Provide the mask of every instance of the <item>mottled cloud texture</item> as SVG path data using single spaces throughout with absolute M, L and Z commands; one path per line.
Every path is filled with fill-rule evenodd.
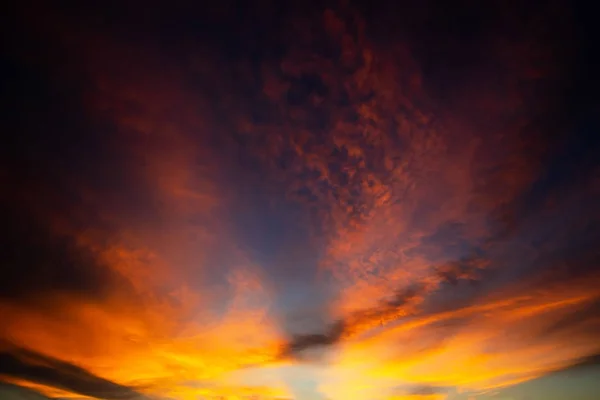
M 0 287 L 0 393 L 58 398 L 135 399 L 292 399 L 297 400 L 484 399 L 495 394 L 541 396 L 559 373 L 578 374 L 571 366 L 600 353 L 600 295 L 598 126 L 592 53 L 588 52 L 586 13 L 566 2 L 423 2 L 362 4 L 348 1 L 238 2 L 226 0 L 207 5 L 194 2 L 110 2 L 102 5 L 26 2 L 13 6 L 1 28 L 8 41 L 2 60 L 4 145 L 0 146 L 0 217 L 3 222 Z M 590 378 L 578 387 L 596 390 Z

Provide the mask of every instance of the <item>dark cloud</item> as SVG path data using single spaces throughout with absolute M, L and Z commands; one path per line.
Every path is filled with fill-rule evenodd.
M 97 261 L 96 256 L 87 249 L 77 244 L 75 238 L 65 235 L 55 234 L 48 226 L 44 226 L 43 222 L 23 213 L 22 211 L 5 207 L 2 212 L 4 228 L 0 235 L 2 246 L 2 255 L 0 259 L 0 298 L 23 298 L 31 295 L 42 296 L 52 292 L 75 292 L 81 295 L 96 297 L 102 295 L 105 289 L 116 281 L 108 269 Z
M 485 270 L 491 262 L 481 250 L 475 255 L 443 264 L 432 268 L 431 278 L 435 284 L 415 283 L 408 287 L 399 289 L 376 307 L 357 311 L 334 323 L 323 333 L 318 333 L 294 336 L 287 344 L 282 354 L 286 356 L 298 355 L 308 349 L 334 345 L 347 337 L 372 327 L 382 326 L 416 314 L 431 315 L 465 309 L 470 306 L 475 306 L 488 295 L 491 289 L 505 291 L 507 295 L 516 290 L 526 293 L 534 291 L 541 287 L 547 288 L 559 283 L 572 281 L 572 285 L 579 285 L 575 280 L 587 274 L 594 280 L 597 269 L 597 251 L 593 250 L 575 257 L 570 251 L 564 262 L 571 266 L 565 269 L 548 267 L 547 259 L 543 264 L 548 270 L 523 271 L 518 280 L 514 277 L 507 281 L 481 281 L 494 276 L 498 272 Z M 553 334 L 576 325 L 584 326 L 584 331 L 592 335 L 598 324 L 598 303 L 594 302 L 582 309 L 566 317 L 540 333 L 541 337 Z M 462 318 L 449 318 L 435 324 L 434 328 L 440 331 L 440 339 L 457 329 L 465 322 Z M 456 297 L 457 291 L 463 295 Z
M 600 354 L 592 354 L 594 355 L 587 356 L 581 359 L 569 367 L 565 369 L 567 370 L 573 370 L 584 367 L 592 366 L 596 367 L 600 366 Z
M 44 295 L 48 292 L 73 292 L 92 297 L 100 296 L 108 286 L 122 283 L 118 276 L 108 271 L 91 251 L 78 242 L 77 233 L 96 231 L 104 241 L 114 233 L 113 229 L 97 208 L 91 207 L 83 192 L 104 194 L 97 202 L 125 206 L 132 200 L 131 195 L 147 193 L 139 184 L 134 184 L 119 146 L 115 145 L 111 127 L 91 118 L 86 107 L 84 93 L 91 87 L 88 77 L 68 62 L 62 72 L 57 73 L 53 64 L 34 58 L 19 49 L 11 49 L 0 60 L 3 103 L 7 105 L 3 111 L 3 131 L 7 132 L 6 139 L 0 151 L 0 178 L 4 189 L 0 195 L 0 218 L 5 224 L 0 236 L 1 257 L 0 297 L 22 298 L 32 295 Z M 24 50 L 32 48 L 36 43 L 29 34 L 22 37 Z M 49 49 L 57 59 L 65 56 L 56 49 Z
M 4 346 L 0 354 L 0 376 L 22 379 L 31 382 L 65 390 L 71 392 L 100 399 L 113 400 L 122 400 L 139 399 L 143 397 L 133 389 L 99 377 L 75 365 L 26 349 L 10 346 Z
M 0 378 L 0 398 L 7 400 L 50 400 L 52 399 L 34 390 L 11 384 L 3 382 Z
M 543 339 L 557 335 L 564 334 L 574 327 L 581 327 L 584 333 L 592 337 L 596 337 L 600 331 L 600 292 L 595 301 L 591 301 L 579 309 L 561 318 L 557 321 L 538 332 L 539 339 Z M 600 364 L 600 356 L 591 359 Z
M 281 351 L 283 357 L 300 355 L 303 351 L 313 348 L 335 345 L 346 337 L 356 334 L 371 327 L 382 326 L 413 314 L 418 311 L 415 307 L 422 303 L 427 297 L 433 294 L 445 284 L 455 286 L 461 281 L 467 280 L 471 281 L 475 280 L 475 272 L 480 269 L 485 261 L 474 257 L 460 260 L 442 265 L 433 269 L 432 279 L 434 283 L 415 283 L 407 287 L 398 289 L 384 300 L 375 307 L 354 312 L 330 325 L 324 333 L 317 333 L 298 335 L 293 336 Z
M 317 347 L 334 345 L 341 339 L 345 329 L 342 321 L 339 321 L 331 326 L 325 333 L 320 333 L 297 335 L 292 338 L 282 351 L 282 357 L 295 356 L 306 350 Z
M 408 395 L 425 396 L 429 396 L 439 394 L 445 394 L 449 392 L 452 388 L 442 386 L 426 385 L 419 386 L 413 387 L 406 391 Z

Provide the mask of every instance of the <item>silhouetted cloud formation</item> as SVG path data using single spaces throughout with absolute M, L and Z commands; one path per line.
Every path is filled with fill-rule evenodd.
M 0 378 L 0 398 L 7 400 L 51 400 L 51 398 L 31 389 L 16 385 L 3 382 Z
M 398 289 L 390 296 L 375 307 L 359 310 L 338 321 L 334 322 L 324 333 L 319 333 L 296 335 L 287 343 L 282 351 L 282 356 L 298 355 L 303 351 L 313 348 L 334 345 L 346 337 L 359 333 L 372 327 L 382 326 L 386 324 L 416 313 L 416 309 L 406 307 L 410 305 L 417 306 L 429 295 L 438 290 L 442 284 L 447 283 L 455 285 L 461 280 L 467 280 L 472 281 L 476 279 L 476 273 L 486 264 L 484 259 L 472 257 L 444 264 L 433 269 L 433 275 L 423 282 L 415 283 L 406 288 Z
M 0 376 L 22 379 L 31 382 L 99 399 L 114 400 L 127 400 L 144 398 L 133 389 L 96 376 L 82 368 L 61 360 L 56 359 L 33 351 L 8 345 L 4 345 L 0 351 Z

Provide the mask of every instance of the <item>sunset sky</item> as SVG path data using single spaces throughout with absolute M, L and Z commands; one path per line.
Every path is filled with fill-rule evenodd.
M 591 12 L 566 1 L 275 1 L 21 1 L 1 13 L 2 143 L 0 147 L 0 399 L 225 400 L 595 400 L 600 391 L 600 145 L 598 57 L 591 36 L 597 28 Z

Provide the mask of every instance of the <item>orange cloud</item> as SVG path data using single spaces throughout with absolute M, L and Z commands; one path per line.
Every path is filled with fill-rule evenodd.
M 367 337 L 339 345 L 330 373 L 335 379 L 326 389 L 330 398 L 344 398 L 346 391 L 341 382 L 350 378 L 359 388 L 363 384 L 368 398 L 385 398 L 385 391 L 393 391 L 398 385 L 409 388 L 414 385 L 432 385 L 480 392 L 516 384 L 567 367 L 590 354 L 596 354 L 600 349 L 591 330 L 599 321 L 592 315 L 569 325 L 560 323 L 563 319 L 598 302 L 597 276 L 527 292 L 498 293 L 472 306 L 432 315 L 408 317 L 388 329 L 377 331 Z M 554 328 L 558 323 L 562 325 L 558 331 Z

